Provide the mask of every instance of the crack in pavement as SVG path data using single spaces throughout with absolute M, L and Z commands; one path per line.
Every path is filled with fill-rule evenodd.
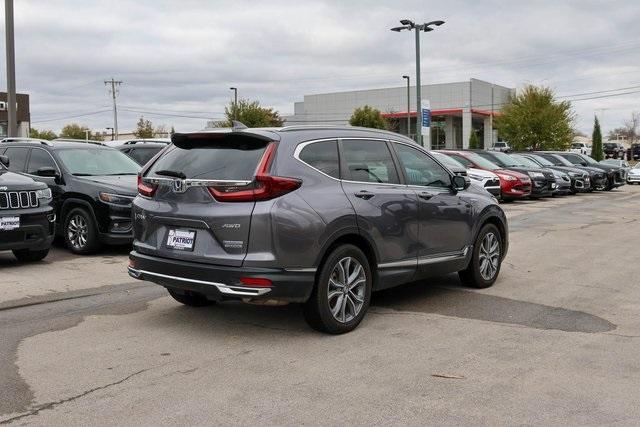
M 133 373 L 117 381 L 101 386 L 93 388 L 79 394 L 63 399 L 56 401 L 38 405 L 33 409 L 27 412 L 4 420 L 0 420 L 0 424 L 8 424 L 21 419 L 37 415 L 42 411 L 54 408 L 58 406 L 81 398 L 94 392 L 106 389 L 123 383 L 134 377 L 152 369 L 153 368 L 148 368 Z

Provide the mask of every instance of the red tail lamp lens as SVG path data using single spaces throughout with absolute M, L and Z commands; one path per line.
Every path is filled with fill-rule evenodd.
M 137 182 L 138 191 L 140 195 L 148 197 L 153 197 L 157 189 L 157 185 L 145 183 L 140 175 L 138 175 Z
M 241 277 L 240 279 L 241 283 L 248 286 L 261 287 L 271 287 L 272 285 L 272 281 L 268 279 L 264 278 L 246 277 Z

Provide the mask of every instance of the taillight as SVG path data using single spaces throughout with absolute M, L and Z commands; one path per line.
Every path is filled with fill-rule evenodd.
M 146 197 L 153 197 L 156 191 L 158 186 L 154 184 L 145 183 L 142 178 L 141 175 L 138 175 L 137 182 L 137 186 L 139 194 Z
M 298 179 L 270 175 L 268 171 L 272 163 L 277 145 L 277 143 L 273 142 L 268 145 L 256 170 L 256 174 L 253 182 L 246 187 L 240 189 L 236 188 L 222 187 L 208 187 L 210 193 L 216 200 L 224 202 L 237 202 L 260 201 L 276 198 L 295 190 L 300 187 L 302 181 Z
M 273 282 L 269 279 L 265 278 L 245 277 L 241 277 L 240 280 L 241 283 L 248 286 L 263 287 L 271 287 Z

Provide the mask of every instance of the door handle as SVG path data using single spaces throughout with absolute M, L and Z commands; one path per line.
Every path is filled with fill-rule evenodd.
M 434 194 L 433 194 L 426 192 L 419 192 L 417 196 L 423 199 L 426 200 L 432 199 L 430 198 L 434 197 Z
M 362 199 L 367 200 L 368 200 L 375 196 L 374 195 L 366 190 L 362 190 L 360 191 L 355 193 L 355 196 Z

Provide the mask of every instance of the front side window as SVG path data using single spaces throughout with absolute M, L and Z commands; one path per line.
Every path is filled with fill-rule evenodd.
M 79 176 L 122 175 L 136 175 L 140 169 L 139 165 L 125 154 L 115 149 L 97 148 L 73 148 L 59 150 L 57 155 L 66 168 L 71 174 Z
M 434 160 L 426 154 L 414 148 L 401 144 L 394 144 L 399 159 L 407 180 L 407 184 L 414 185 L 440 187 L 449 187 L 451 183 L 451 178 L 448 172 Z
M 28 152 L 28 148 L 22 147 L 10 147 L 5 151 L 4 155 L 8 157 L 10 161 L 9 170 L 17 172 L 23 172 L 26 164 Z
M 399 184 L 398 174 L 396 169 L 389 149 L 384 141 L 364 140 L 342 140 L 342 147 L 347 170 L 345 174 L 347 179 L 360 182 L 381 183 L 386 183 Z
M 27 169 L 28 174 L 36 175 L 39 169 L 44 167 L 57 169 L 55 163 L 51 157 L 49 153 L 42 149 L 32 149 Z
M 299 159 L 316 169 L 334 178 L 339 178 L 339 159 L 338 154 L 337 141 L 322 141 L 309 144 L 303 148 L 299 155 Z
M 138 148 L 130 151 L 128 155 L 136 161 L 139 165 L 144 165 L 150 161 L 162 148 Z

